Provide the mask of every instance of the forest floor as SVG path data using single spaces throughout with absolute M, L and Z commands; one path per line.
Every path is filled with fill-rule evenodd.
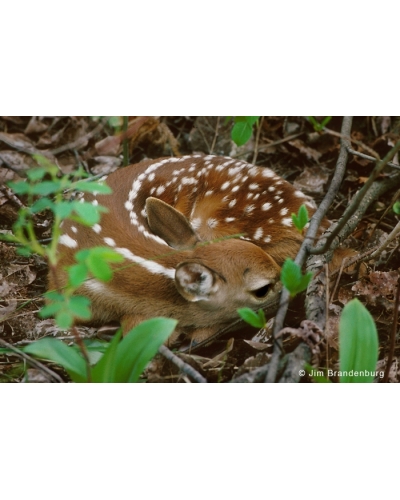
M 0 232 L 11 231 L 25 200 L 18 198 L 6 187 L 8 182 L 26 178 L 26 171 L 36 165 L 32 155 L 45 153 L 59 168 L 62 173 L 69 174 L 82 167 L 91 175 L 107 174 L 123 165 L 123 136 L 129 146 L 129 164 L 146 158 L 199 153 L 238 157 L 256 165 L 269 167 L 320 203 L 329 186 L 339 153 L 342 118 L 334 117 L 327 125 L 327 130 L 318 133 L 304 117 L 262 117 L 253 136 L 244 146 L 237 147 L 231 139 L 232 120 L 221 117 L 130 117 L 127 131 L 121 135 L 122 117 L 105 120 L 98 117 L 0 117 Z M 378 328 L 380 350 L 378 367 L 384 371 L 390 350 L 396 288 L 400 266 L 399 242 L 395 239 L 376 259 L 368 263 L 367 274 L 359 278 L 342 273 L 339 282 L 331 286 L 326 327 L 319 342 L 319 358 L 313 362 L 315 368 L 338 368 L 338 322 L 342 308 L 354 297 L 358 297 L 371 313 Z M 21 347 L 47 335 L 56 336 L 70 343 L 74 341 L 70 332 L 60 331 L 51 319 L 41 320 L 37 313 L 44 304 L 43 294 L 46 290 L 47 263 L 37 256 L 25 257 L 17 255 L 15 246 L 0 242 L 0 339 L 16 347 Z M 249 327 L 236 334 L 226 335 L 194 355 L 180 355 L 210 382 L 227 382 L 265 364 L 271 357 L 272 341 L 268 334 Z M 371 205 L 346 243 L 361 253 L 385 240 L 399 220 L 391 207 L 399 195 L 393 189 Z M 353 150 L 369 155 L 383 157 L 400 137 L 400 120 L 388 117 L 355 117 L 353 121 L 351 137 Z M 333 221 L 340 218 L 354 193 L 366 182 L 375 163 L 361 157 L 349 154 L 345 178 L 327 217 Z M 46 374 L 26 366 L 19 357 L 3 349 L 0 354 L 0 382 L 47 381 Z M 145 375 L 149 382 L 188 382 L 188 375 L 183 374 L 172 364 L 161 357 Z M 297 328 L 305 317 L 303 293 L 290 304 L 285 326 Z M 52 222 L 48 213 L 38 214 L 35 230 L 38 237 L 44 239 L 49 237 Z M 389 378 L 390 382 L 398 382 L 400 375 L 398 364 L 400 346 L 396 345 Z M 284 340 L 285 352 L 292 352 L 300 340 L 289 336 Z M 96 338 L 97 330 L 93 328 L 81 328 L 86 338 Z M 65 381 L 69 380 L 65 370 L 48 363 Z M 304 376 L 301 381 L 310 381 L 312 377 Z M 396 156 L 393 162 L 399 164 Z

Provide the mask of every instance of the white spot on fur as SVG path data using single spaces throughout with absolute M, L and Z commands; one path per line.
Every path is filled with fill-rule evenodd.
M 215 228 L 218 224 L 218 220 L 214 218 L 209 218 L 207 221 L 207 226 L 210 228 Z
M 107 237 L 106 236 L 103 240 L 108 246 L 115 247 L 116 245 L 115 241 L 111 238 Z
M 93 200 L 92 203 L 93 206 L 98 206 L 98 201 L 97 200 Z
M 269 192 L 274 192 L 275 191 L 275 187 L 273 186 L 269 186 L 268 189 Z
M 181 182 L 183 185 L 187 185 L 196 184 L 197 182 L 196 178 L 186 177 L 182 179 Z
M 78 246 L 78 242 L 72 238 L 68 235 L 66 234 L 62 234 L 59 239 L 59 243 L 70 248 L 75 248 Z
M 236 203 L 238 201 L 235 199 L 233 200 L 231 200 L 228 205 L 231 209 Z
M 249 214 L 255 209 L 255 205 L 249 205 L 245 207 L 244 212 L 248 214 Z
M 263 227 L 262 229 L 261 227 L 257 229 L 254 235 L 254 239 L 258 240 L 262 237 L 263 233 Z
M 291 227 L 293 224 L 293 222 L 291 218 L 286 218 L 282 219 L 281 223 L 286 226 Z
M 229 217 L 225 218 L 226 223 L 227 222 L 231 222 L 237 219 L 234 218 L 236 217 Z
M 102 229 L 100 225 L 98 224 L 94 224 L 92 227 L 93 231 L 97 233 L 98 234 L 100 233 Z
M 138 264 L 153 274 L 161 274 L 166 276 L 174 280 L 175 274 L 175 269 L 171 268 L 166 268 L 156 262 L 147 260 L 141 257 L 134 255 L 129 249 L 125 248 L 116 248 L 116 251 L 125 258 L 129 260 Z
M 240 188 L 241 187 L 237 185 L 232 188 L 232 192 L 237 192 Z
M 283 197 L 282 199 L 281 197 L 278 201 L 279 204 L 282 204 L 284 201 Z
M 75 226 L 71 226 L 71 228 L 72 232 L 77 233 L 77 228 Z
M 246 199 L 250 199 L 253 198 L 254 194 L 255 193 L 248 193 L 246 197 Z
M 165 190 L 166 189 L 165 186 L 161 185 L 156 189 L 156 192 L 155 192 L 157 196 L 161 195 Z
M 206 196 L 210 196 L 214 193 L 212 192 L 214 191 L 210 190 L 206 192 L 205 195 Z
M 257 183 L 253 183 L 249 185 L 249 189 L 254 190 L 255 190 L 259 189 L 259 185 Z
M 131 200 L 130 202 L 129 198 L 125 203 L 124 205 L 127 210 L 130 211 L 133 209 L 133 204 Z
M 192 219 L 191 224 L 193 228 L 194 229 L 198 229 L 200 228 L 202 223 L 202 219 L 199 217 Z
M 254 195 L 254 200 L 256 200 L 260 197 L 260 193 L 258 193 Z
M 224 190 L 228 188 L 230 184 L 229 180 L 228 182 L 227 180 L 226 182 L 222 184 L 221 189 L 222 190 Z
M 275 173 L 271 170 L 267 168 L 264 168 L 262 172 L 262 176 L 268 178 L 273 178 L 275 177 Z
M 272 236 L 268 235 L 262 240 L 266 243 L 269 243 L 271 241 L 271 237 Z
M 281 213 L 279 214 L 283 216 L 286 215 L 288 212 L 288 208 L 282 208 L 279 213 Z
M 264 212 L 265 211 L 269 210 L 272 206 L 272 204 L 268 202 L 266 203 L 264 203 L 261 208 Z

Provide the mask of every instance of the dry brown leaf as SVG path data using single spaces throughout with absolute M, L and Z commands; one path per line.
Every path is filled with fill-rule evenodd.
M 307 167 L 297 178 L 294 182 L 294 186 L 298 189 L 306 193 L 315 195 L 316 194 L 322 194 L 324 191 L 324 187 L 328 180 L 329 174 L 323 170 L 319 165 L 314 167 Z

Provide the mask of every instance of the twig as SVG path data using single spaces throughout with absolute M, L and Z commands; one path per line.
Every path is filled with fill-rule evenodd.
M 25 361 L 30 365 L 42 371 L 48 375 L 57 382 L 63 383 L 64 382 L 60 376 L 56 373 L 38 361 L 34 359 L 25 353 L 16 348 L 11 344 L 0 338 L 0 344 L 12 351 L 15 355 L 19 357 Z
M 377 158 L 364 154 L 360 152 L 356 151 L 349 147 L 347 151 L 355 156 L 358 156 L 364 159 L 375 162 L 379 161 Z M 391 162 L 388 162 L 387 165 L 394 168 L 399 169 L 400 169 L 400 165 L 395 164 Z
M 258 156 L 259 141 L 262 128 L 262 125 L 264 120 L 264 116 L 262 116 L 257 128 L 256 138 L 255 142 L 253 159 L 252 160 L 252 164 L 254 165 L 256 164 L 257 154 Z
M 94 136 L 98 134 L 104 127 L 107 122 L 108 117 L 104 117 L 100 122 L 94 129 L 83 136 L 74 141 L 54 149 L 49 152 L 53 155 L 57 155 L 68 150 L 76 149 L 83 145 L 90 139 Z
M 372 259 L 376 258 L 389 244 L 392 240 L 398 237 L 400 233 L 400 222 L 398 222 L 394 229 L 392 231 L 388 236 L 384 242 L 376 249 L 370 257 Z
M 344 117 L 342 125 L 342 134 L 340 151 L 334 175 L 329 189 L 322 202 L 311 219 L 309 227 L 305 238 L 296 257 L 295 261 L 300 267 L 304 264 L 310 245 L 309 241 L 313 241 L 317 233 L 320 224 L 328 209 L 335 197 L 344 176 L 348 154 L 347 150 L 348 142 L 348 137 L 351 131 L 352 117 Z M 284 288 L 282 292 L 278 311 L 275 318 L 273 335 L 274 337 L 274 349 L 265 381 L 270 383 L 275 381 L 279 365 L 279 361 L 282 350 L 282 341 L 278 335 L 283 326 L 288 306 L 289 296 L 288 290 Z
M 347 139 L 349 142 L 349 149 L 350 147 L 350 142 L 355 144 L 370 152 L 373 157 L 378 161 L 380 160 L 378 153 L 369 147 L 361 141 L 356 140 L 350 137 L 350 134 L 346 135 L 341 132 L 341 133 L 335 131 L 325 127 L 324 126 L 323 131 L 331 135 L 333 135 L 338 137 Z
M 396 336 L 398 318 L 398 314 L 400 298 L 400 278 L 398 278 L 397 285 L 397 290 L 394 307 L 393 320 L 391 335 L 390 349 L 389 352 L 387 363 L 383 380 L 383 382 L 388 382 L 389 375 L 394 355 Z
M 177 366 L 182 372 L 191 377 L 195 382 L 202 383 L 207 383 L 207 380 L 198 372 L 191 366 L 182 360 L 166 347 L 167 346 L 162 345 L 159 349 L 159 353 L 163 355 L 167 359 Z
M 329 236 L 325 237 L 325 242 L 316 246 L 316 247 L 309 250 L 313 255 L 319 255 L 324 253 L 331 248 L 331 244 L 335 237 L 338 236 L 346 224 L 357 210 L 363 199 L 367 196 L 368 192 L 376 179 L 383 169 L 400 148 L 400 141 L 398 141 L 385 157 L 385 158 L 377 163 L 367 181 L 363 187 L 358 192 L 355 196 L 338 223 L 334 227 L 330 232 Z
M 299 132 L 301 133 L 294 134 L 290 136 L 288 136 L 282 139 L 269 143 L 270 144 L 263 145 L 258 148 L 258 152 L 263 151 L 271 147 L 285 143 L 295 139 L 304 134 L 306 132 Z M 247 150 L 236 155 L 232 156 L 232 158 L 239 158 L 239 157 L 247 155 L 249 153 Z
M 217 120 L 216 126 L 215 128 L 215 132 L 213 140 L 210 151 L 210 154 L 212 154 L 212 150 L 213 151 L 216 144 L 217 139 L 218 135 L 218 131 L 220 123 L 220 118 L 218 115 Z

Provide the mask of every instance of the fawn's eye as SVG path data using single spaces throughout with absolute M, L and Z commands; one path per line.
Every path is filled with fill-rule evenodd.
M 270 284 L 268 284 L 255 290 L 252 290 L 251 293 L 253 296 L 259 299 L 265 298 L 267 295 L 270 289 Z

